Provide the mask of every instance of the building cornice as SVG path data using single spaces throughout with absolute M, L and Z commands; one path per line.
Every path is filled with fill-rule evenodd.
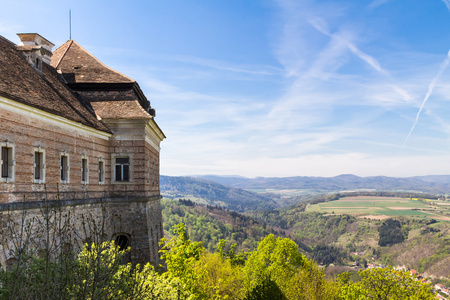
M 152 132 L 158 137 L 160 142 L 163 141 L 166 137 L 160 128 L 154 120 L 153 118 L 149 120 L 146 125 L 146 129 L 148 129 Z
M 160 151 L 160 144 L 166 137 L 162 131 L 156 123 L 153 118 L 149 119 L 102 119 L 111 128 L 141 128 L 145 130 L 138 133 L 118 133 L 114 134 L 114 139 L 119 140 L 140 140 L 144 137 L 146 142 L 153 146 L 157 151 Z

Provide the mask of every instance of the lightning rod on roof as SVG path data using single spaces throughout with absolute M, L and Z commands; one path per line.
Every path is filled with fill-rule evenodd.
M 71 9 L 69 9 L 69 39 L 73 39 L 71 37 Z

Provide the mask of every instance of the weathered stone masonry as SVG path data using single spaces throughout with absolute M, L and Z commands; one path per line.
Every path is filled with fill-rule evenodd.
M 103 222 L 105 226 L 103 240 L 115 240 L 132 247 L 128 258 L 134 262 L 159 261 L 158 242 L 163 236 L 159 184 L 159 159 L 160 143 L 165 137 L 154 120 L 155 112 L 135 81 L 105 66 L 71 39 L 51 54 L 52 44 L 37 34 L 21 34 L 22 43 L 17 46 L 0 36 L 0 232 L 11 225 L 11 220 L 31 220 L 42 217 L 42 207 L 60 211 L 66 217 L 75 238 L 82 242 L 90 241 L 91 237 L 82 227 L 86 218 L 94 218 L 93 222 Z M 12 247 L 12 239 L 5 234 L 0 237 L 0 264 L 15 258 L 7 250 Z M 40 243 L 38 234 L 35 242 Z

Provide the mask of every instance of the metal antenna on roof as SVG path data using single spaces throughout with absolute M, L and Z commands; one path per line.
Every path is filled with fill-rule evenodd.
M 72 39 L 71 34 L 71 9 L 69 9 L 69 33 L 70 39 L 69 37 L 70 41 Z

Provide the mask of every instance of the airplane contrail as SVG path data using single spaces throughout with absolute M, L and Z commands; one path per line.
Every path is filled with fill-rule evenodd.
M 446 58 L 441 65 L 439 70 L 438 72 L 431 82 L 428 88 L 428 90 L 421 105 L 411 129 L 405 140 L 403 144 L 403 148 L 405 146 L 415 127 L 416 126 L 419 119 L 421 113 L 425 104 L 431 95 L 438 80 L 444 71 L 447 67 L 450 61 L 450 49 L 449 51 Z
M 442 1 L 447 7 L 450 12 L 450 1 L 448 0 L 442 0 Z

